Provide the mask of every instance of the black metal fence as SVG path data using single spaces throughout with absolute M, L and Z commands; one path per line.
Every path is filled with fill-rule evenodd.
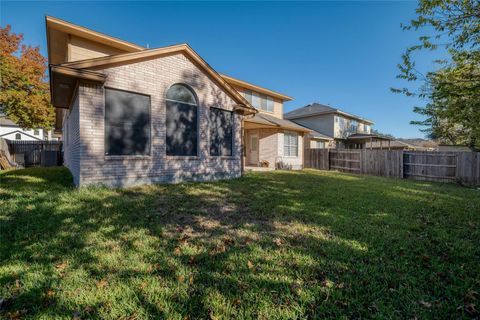
M 61 165 L 63 163 L 62 148 L 62 141 L 33 141 L 11 140 L 7 140 L 9 151 L 14 161 L 19 165 L 25 167 L 31 167 L 40 166 L 44 167 Z

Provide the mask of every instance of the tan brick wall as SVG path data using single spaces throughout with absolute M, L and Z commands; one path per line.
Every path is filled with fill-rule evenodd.
M 303 138 L 302 134 L 298 133 L 298 155 L 295 157 L 288 157 L 284 156 L 284 139 L 283 134 L 284 130 L 280 129 L 251 129 L 246 131 L 246 148 L 247 152 L 246 157 L 247 165 L 256 165 L 250 161 L 248 151 L 249 153 L 250 134 L 257 134 L 259 137 L 259 162 L 265 160 L 269 162 L 269 168 L 276 168 L 277 163 L 283 163 L 286 167 L 284 168 L 297 169 L 303 169 Z
M 66 113 L 64 120 L 64 133 L 63 138 L 64 160 L 64 164 L 70 171 L 72 175 L 74 184 L 77 185 L 79 184 L 80 174 L 80 165 L 81 151 L 79 119 L 79 103 L 78 94 L 76 94 L 74 98 L 70 109 Z
M 131 91 L 151 95 L 151 156 L 105 156 L 104 131 L 104 87 L 81 83 L 79 90 L 81 152 L 79 185 L 98 183 L 116 186 L 123 186 L 156 182 L 178 182 L 188 180 L 210 180 L 220 178 L 238 177 L 241 173 L 241 116 L 235 113 L 233 157 L 213 157 L 209 155 L 209 135 L 208 114 L 210 107 L 219 107 L 229 110 L 233 109 L 235 102 L 214 82 L 182 54 L 169 56 L 101 70 L 107 75 L 106 87 Z M 199 157 L 166 157 L 165 132 L 165 118 L 166 114 L 165 103 L 166 92 L 174 83 L 184 83 L 192 87 L 199 99 Z

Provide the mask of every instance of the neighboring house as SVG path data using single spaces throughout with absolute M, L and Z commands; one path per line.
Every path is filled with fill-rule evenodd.
M 0 137 L 9 140 L 35 141 L 42 140 L 44 139 L 44 129 L 39 129 L 25 130 L 9 119 L 5 115 L 0 114 Z
M 365 147 L 368 149 L 381 149 L 386 150 L 384 149 L 393 150 L 398 150 L 421 151 L 430 151 L 435 150 L 434 148 L 418 146 L 413 144 L 398 140 L 392 140 L 390 141 L 379 141 L 367 142 Z
M 245 117 L 244 122 L 244 153 L 246 166 L 250 166 L 254 167 L 263 165 L 272 168 L 303 169 L 303 135 L 312 131 L 291 121 L 283 119 L 283 102 L 293 100 L 289 96 L 237 79 L 224 75 L 221 76 L 231 85 L 255 108 L 259 111 L 257 114 Z
M 188 180 L 207 180 L 240 177 L 245 161 L 255 166 L 265 159 L 270 167 L 279 166 L 298 168 L 303 167 L 302 150 L 302 135 L 310 130 L 283 119 L 283 102 L 292 98 L 230 77 L 220 75 L 186 44 L 148 49 L 51 17 L 46 17 L 47 37 L 52 99 L 57 115 L 56 127 L 63 131 L 65 165 L 69 168 L 77 186 L 98 183 L 117 186 L 159 182 L 176 182 Z M 247 153 L 243 153 L 244 140 Z
M 372 133 L 372 128 L 373 122 L 343 111 L 339 109 L 317 103 L 313 103 L 304 107 L 296 109 L 285 114 L 284 117 L 298 124 L 314 131 L 316 133 L 306 136 L 310 143 L 305 146 L 311 148 L 312 144 L 329 148 L 344 148 L 355 149 L 366 148 L 366 142 L 391 140 L 376 134 Z

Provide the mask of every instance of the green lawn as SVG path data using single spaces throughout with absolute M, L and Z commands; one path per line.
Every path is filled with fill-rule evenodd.
M 148 186 L 119 190 L 96 187 L 73 189 L 68 171 L 61 168 L 29 169 L 0 173 L 0 318 L 23 318 L 186 319 L 207 318 L 215 319 L 250 318 L 273 319 L 324 318 L 479 318 L 480 304 L 480 191 L 451 185 L 388 179 L 319 171 L 251 173 L 240 179 L 220 182 Z

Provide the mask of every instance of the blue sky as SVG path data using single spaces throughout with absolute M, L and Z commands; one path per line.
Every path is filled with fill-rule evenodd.
M 46 56 L 46 42 L 44 16 L 51 15 L 134 43 L 152 48 L 184 42 L 188 43 L 217 71 L 293 96 L 295 101 L 286 103 L 285 112 L 313 102 L 328 104 L 375 121 L 377 130 L 403 138 L 424 137 L 418 128 L 409 124 L 410 120 L 419 119 L 418 115 L 412 112 L 413 105 L 421 105 L 420 101 L 390 92 L 389 87 L 404 85 L 395 78 L 402 51 L 408 46 L 414 44 L 418 34 L 402 31 L 399 25 L 413 19 L 416 2 L 176 2 L 10 2 L 1 1 L 0 25 L 11 24 L 14 32 L 24 34 L 26 43 L 39 47 Z M 418 65 L 421 70 L 432 66 L 433 57 L 425 54 L 419 57 Z

